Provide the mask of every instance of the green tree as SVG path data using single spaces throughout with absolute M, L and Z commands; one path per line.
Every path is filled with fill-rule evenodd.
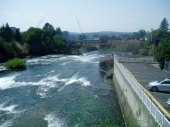
M 0 62 L 4 62 L 9 59 L 16 57 L 22 57 L 23 55 L 23 54 L 22 50 L 17 47 L 15 43 L 16 42 L 12 42 L 8 43 L 3 40 L 5 39 L 0 38 Z
M 59 26 L 57 29 L 56 27 L 56 34 L 58 35 L 62 35 L 62 32 Z
M 146 36 L 146 31 L 142 29 L 138 31 L 139 37 L 142 38 Z
M 136 40 L 143 39 L 146 35 L 146 31 L 142 29 L 137 32 L 134 32 L 132 35 L 132 39 L 138 39 Z
M 3 61 L 3 63 L 6 59 L 7 55 L 7 48 L 8 48 L 6 43 L 5 42 L 3 38 L 0 38 L 0 61 Z M 5 56 L 6 56 L 6 57 L 5 58 Z
M 13 33 L 7 22 L 7 24 L 6 25 L 1 27 L 0 30 L 0 62 L 5 62 L 5 61 L 15 57 L 22 58 L 26 55 L 32 55 L 34 56 L 39 55 L 43 55 L 55 53 L 66 53 L 66 51 L 69 52 L 66 39 L 62 36 L 62 32 L 60 28 L 58 27 L 55 31 L 54 27 L 51 24 L 47 23 L 44 25 L 43 29 L 37 28 L 30 27 L 32 28 L 30 28 L 25 32 L 21 34 L 18 28 L 15 32 Z M 17 42 L 21 42 L 22 40 L 22 44 Z
M 21 42 L 22 41 L 21 36 L 19 29 L 17 29 L 15 35 L 15 40 L 19 42 Z
M 169 36 L 168 29 L 169 25 L 167 20 L 166 19 L 165 17 L 161 22 L 159 29 L 157 29 L 153 31 L 152 32 L 152 38 L 153 42 L 157 47 L 159 43 L 159 42 L 163 41 L 165 39 Z
M 2 26 L 0 29 L 0 35 L 5 41 L 10 42 L 13 38 L 13 33 L 8 24 L 7 22 L 5 26 L 6 27 Z
M 59 35 L 55 35 L 54 37 L 55 47 L 55 51 L 58 53 L 65 53 L 66 51 L 67 46 L 67 42 L 65 38 Z
M 46 37 L 47 35 L 51 40 L 55 35 L 56 33 L 54 28 L 51 24 L 47 23 L 46 23 L 43 28 L 42 30 L 46 33 L 44 33 Z
M 164 39 L 167 38 L 168 34 L 168 29 L 169 25 L 168 22 L 166 18 L 164 18 L 161 22 L 159 30 L 159 34 L 158 35 L 161 41 L 162 40 Z
M 160 29 L 166 31 L 167 33 L 169 25 L 169 24 L 166 18 L 165 17 L 162 21 L 161 20 Z
M 109 36 L 107 35 L 103 35 L 99 37 L 100 42 L 105 43 L 109 40 Z
M 44 28 L 43 26 L 43 30 L 46 30 L 55 31 L 54 27 L 49 23 L 45 23 Z
M 164 69 L 164 67 L 165 61 L 169 61 L 170 59 L 170 39 L 167 39 L 163 41 L 162 40 L 159 46 L 157 48 L 155 53 L 155 57 L 158 61 L 160 64 L 160 68 L 163 69 Z
M 23 35 L 24 42 L 28 44 L 28 51 L 30 54 L 31 55 L 42 55 L 43 53 L 42 49 L 43 51 L 42 41 L 43 43 L 42 37 L 43 31 L 41 29 L 37 28 L 34 28 L 32 27 L 28 29 Z

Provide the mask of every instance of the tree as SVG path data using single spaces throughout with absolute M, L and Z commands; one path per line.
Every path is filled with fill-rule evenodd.
M 132 35 L 132 39 L 138 39 L 136 40 L 143 39 L 146 35 L 146 31 L 142 29 L 137 32 L 134 32 Z
M 13 38 L 13 33 L 8 24 L 7 22 L 5 26 L 6 27 L 2 26 L 0 29 L 0 35 L 5 41 L 10 42 Z
M 0 38 L 0 61 L 5 61 L 6 60 L 5 56 L 7 56 L 7 48 L 6 43 L 5 43 L 3 38 Z
M 19 29 L 16 29 L 15 38 L 16 41 L 21 42 L 21 35 Z
M 142 29 L 141 30 L 140 29 L 138 33 L 140 38 L 142 38 L 146 36 L 146 31 Z
M 160 29 L 166 31 L 167 33 L 169 25 L 167 19 L 165 18 L 161 21 L 160 28 Z
M 43 26 L 43 30 L 46 30 L 55 31 L 54 27 L 49 23 L 45 23 L 44 28 Z
M 57 53 L 64 53 L 67 51 L 65 51 L 67 47 L 66 40 L 65 38 L 59 35 L 55 35 L 54 38 L 55 45 L 55 49 Z
M 51 24 L 47 23 L 46 23 L 43 28 L 42 30 L 45 32 L 45 36 L 48 36 L 51 40 L 55 35 L 56 33 L 54 28 Z
M 99 40 L 101 41 L 99 42 L 105 43 L 109 40 L 109 36 L 107 35 L 102 35 L 103 36 L 100 36 Z
M 43 53 L 43 49 L 42 44 L 43 40 L 42 38 L 43 30 L 42 30 L 38 28 L 34 28 L 32 27 L 28 29 L 23 35 L 24 42 L 28 44 L 28 52 L 32 55 L 42 55 Z
M 165 61 L 169 61 L 170 59 L 170 39 L 166 39 L 168 40 L 161 41 L 160 45 L 158 46 L 156 52 L 155 53 L 155 57 L 158 61 L 160 64 L 160 68 L 163 69 L 164 69 L 164 67 Z
M 56 34 L 58 35 L 62 35 L 62 32 L 59 26 L 57 29 L 56 27 Z
M 25 56 L 26 55 L 31 55 L 35 56 L 42 55 L 58 53 L 68 53 L 68 48 L 66 39 L 62 36 L 62 32 L 60 28 L 59 27 L 55 30 L 53 26 L 51 24 L 47 23 L 44 25 L 43 29 L 37 28 L 30 27 L 32 28 L 30 28 L 25 32 L 21 34 L 19 30 L 20 29 L 13 29 L 9 27 L 8 22 L 5 26 L 3 25 L 0 29 L 0 62 L 5 62 L 5 61 L 15 57 L 21 58 Z M 21 42 L 22 40 L 22 44 L 17 42 Z
M 157 29 L 153 31 L 152 32 L 152 36 L 153 44 L 154 42 L 155 46 L 159 46 L 157 45 L 169 36 L 168 33 L 169 35 L 168 30 L 169 25 L 167 20 L 166 19 L 165 17 L 161 22 L 159 29 Z

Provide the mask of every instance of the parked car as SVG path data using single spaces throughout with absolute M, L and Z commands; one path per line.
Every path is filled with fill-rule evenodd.
M 170 105 L 170 97 L 167 102 L 168 105 Z
M 170 92 L 170 78 L 166 78 L 166 79 L 159 81 L 154 81 L 149 83 L 148 85 L 148 89 L 151 91 L 155 92 L 159 91 Z

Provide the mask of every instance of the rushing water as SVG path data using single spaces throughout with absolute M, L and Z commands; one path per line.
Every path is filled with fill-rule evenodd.
M 117 126 L 120 127 L 124 126 L 123 120 L 120 108 L 117 101 L 112 85 L 107 84 L 103 81 L 103 77 L 99 71 L 99 59 L 105 56 L 97 52 L 92 52 L 80 56 L 76 56 L 72 55 L 71 56 L 59 55 L 50 55 L 36 58 L 28 59 L 27 64 L 28 68 L 24 71 L 16 72 L 0 73 L 0 127 L 6 127 L 10 126 L 15 127 L 60 127 L 115 127 Z

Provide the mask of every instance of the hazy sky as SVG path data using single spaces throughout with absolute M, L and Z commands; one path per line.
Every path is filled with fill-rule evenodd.
M 158 28 L 162 19 L 163 19 L 165 16 L 170 23 L 170 0 L 0 0 L 0 26 L 7 22 L 8 22 L 10 26 L 15 26 L 21 28 L 21 32 L 27 30 L 30 26 L 37 27 L 41 27 L 47 22 L 51 23 L 55 27 L 59 27 L 63 30 L 66 30 L 74 32 L 81 32 L 78 23 L 79 22 L 83 32 L 102 31 L 111 31 L 130 32 L 137 31 L 140 29 L 150 30 L 152 28 Z M 44 20 L 41 22 L 42 18 Z

